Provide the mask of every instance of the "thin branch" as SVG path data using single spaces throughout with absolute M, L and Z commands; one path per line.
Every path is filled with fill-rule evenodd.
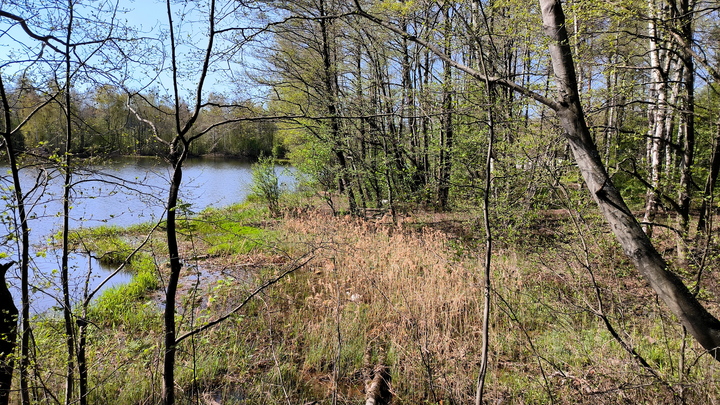
M 355 14 L 365 18 L 395 33 L 412 42 L 414 42 L 428 49 L 442 60 L 448 63 L 452 66 L 468 74 L 478 80 L 497 84 L 510 89 L 525 96 L 529 97 L 550 108 L 557 111 L 563 107 L 557 102 L 512 81 L 498 77 L 491 77 L 484 74 L 479 71 L 454 60 L 439 48 L 431 43 L 409 33 L 393 24 L 386 21 L 363 10 L 360 5 L 359 0 L 355 0 L 356 8 Z
M 224 321 L 241 310 L 256 296 L 267 288 L 275 284 L 290 274 L 303 267 L 314 258 L 310 252 L 299 258 L 304 260 L 298 264 L 290 267 L 279 275 L 267 281 L 253 291 L 238 305 L 226 314 L 206 324 L 184 334 L 175 339 L 175 344 L 178 345 L 184 340 L 188 338 L 204 331 Z
M 132 258 L 148 243 L 151 237 L 154 232 L 160 225 L 163 221 L 158 221 L 148 233 L 145 239 L 130 253 L 126 257 L 121 264 L 100 283 L 96 286 L 94 290 L 88 294 L 82 305 L 83 307 L 87 306 L 96 294 L 102 289 L 102 287 L 127 266 Z

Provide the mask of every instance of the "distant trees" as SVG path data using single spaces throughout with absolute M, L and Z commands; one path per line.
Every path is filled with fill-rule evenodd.
M 76 134 L 77 141 L 73 146 L 73 153 L 82 157 L 94 156 L 125 155 L 153 156 L 159 153 L 159 144 L 149 128 L 127 109 L 128 92 L 117 85 L 103 84 L 83 91 L 72 89 L 73 114 L 77 123 Z M 269 122 L 237 122 L 225 127 L 211 129 L 203 140 L 194 145 L 190 155 L 218 155 L 253 160 L 264 154 L 270 154 L 278 144 L 276 137 L 276 124 Z M 46 156 L 64 152 L 63 133 L 59 130 L 64 127 L 62 111 L 55 100 L 32 116 L 16 139 L 25 148 L 35 153 Z M 8 85 L 8 98 L 17 99 L 17 106 L 12 110 L 14 120 L 18 120 L 38 105 L 52 100 L 55 96 L 51 87 L 45 88 L 42 83 L 35 84 L 25 77 L 20 77 L 17 83 Z M 161 136 L 169 136 L 171 125 L 167 115 L 171 111 L 173 103 L 149 92 L 133 99 L 136 108 L 148 117 L 153 117 L 158 126 Z M 216 103 L 211 103 L 201 111 L 200 124 L 238 118 L 228 106 L 244 105 L 247 110 L 262 111 L 263 107 L 247 101 L 218 99 Z

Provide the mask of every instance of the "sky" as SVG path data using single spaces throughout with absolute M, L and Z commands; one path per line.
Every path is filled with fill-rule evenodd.
M 119 9 L 127 11 L 118 14 L 116 18 L 119 22 L 137 30 L 140 35 L 150 38 L 160 38 L 166 35 L 168 25 L 165 1 L 149 0 L 117 0 Z M 0 18 L 0 55 L 5 55 L 0 68 L 6 76 L 11 75 L 26 64 L 16 63 L 24 59 L 23 54 L 36 54 L 40 43 L 25 34 L 21 28 L 7 19 Z M 178 30 L 177 37 L 191 46 L 178 46 L 176 50 L 180 60 L 187 60 L 192 55 L 200 54 L 192 48 L 192 44 L 202 48 L 206 43 L 206 38 L 202 33 L 207 31 L 191 22 L 201 18 L 201 14 L 192 9 L 205 2 L 189 1 L 172 1 L 176 28 L 182 20 L 182 29 Z M 151 82 L 150 76 L 155 76 L 158 63 L 144 67 L 140 64 L 131 65 L 121 74 L 127 77 L 125 85 L 135 90 L 143 88 L 156 90 L 162 94 L 169 94 L 172 84 L 171 70 L 169 68 L 169 50 L 165 49 L 166 55 L 164 67 L 155 81 Z M 212 74 L 207 81 L 207 93 L 211 92 L 231 94 L 244 86 L 230 83 L 234 81 L 218 74 Z M 187 100 L 194 94 L 195 85 L 199 68 L 185 65 L 188 69 L 181 78 L 181 97 Z M 4 8 L 9 12 L 24 16 L 30 11 L 7 8 L 0 0 L 0 11 Z M 153 59 L 149 57 L 152 53 L 142 54 L 135 56 L 141 62 L 157 62 L 159 58 Z M 89 16 L 88 10 L 79 9 L 78 14 Z M 141 45 L 131 47 L 130 51 L 139 51 Z M 232 69 L 239 72 L 236 64 L 229 64 Z M 224 61 L 217 66 L 227 67 L 228 63 Z M 153 45 L 160 48 L 156 40 Z M 30 52 L 22 52 L 29 49 L 33 50 Z M 110 55 L 109 60 L 114 58 Z M 48 50 L 43 52 L 53 52 Z
M 164 2 L 149 0 L 124 0 L 120 2 L 120 8 L 126 8 L 130 11 L 119 18 L 125 18 L 128 24 L 134 26 L 142 31 L 145 31 L 160 26 L 167 26 L 166 6 Z

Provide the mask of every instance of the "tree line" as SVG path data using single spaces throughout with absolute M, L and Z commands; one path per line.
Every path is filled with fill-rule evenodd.
M 149 127 L 128 109 L 130 92 L 112 84 L 104 84 L 82 90 L 71 88 L 71 124 L 75 129 L 76 142 L 70 152 L 79 157 L 140 156 L 157 156 L 162 154 L 160 144 Z M 17 149 L 45 157 L 66 153 L 64 140 L 65 126 L 62 103 L 57 97 L 60 86 L 56 83 L 49 85 L 36 84 L 27 76 L 19 76 L 15 83 L 9 83 L 6 92 L 11 109 L 11 125 L 21 122 L 25 117 L 30 117 L 14 138 Z M 253 161 L 261 156 L 284 155 L 282 145 L 276 141 L 276 124 L 271 121 L 237 122 L 211 129 L 206 135 L 193 144 L 190 153 L 195 156 L 211 155 L 238 158 Z M 143 116 L 152 119 L 157 128 L 159 137 L 165 139 L 172 133 L 172 102 L 155 91 L 135 96 L 133 107 Z M 229 121 L 237 117 L 237 105 L 251 111 L 262 111 L 263 107 L 254 105 L 249 101 L 227 101 L 222 94 L 210 94 L 208 107 L 204 109 L 197 125 L 207 127 L 218 121 Z M 181 101 L 181 107 L 187 115 L 187 105 Z M 39 105 L 45 105 L 41 110 L 30 114 Z
M 23 191 L 17 176 L 25 155 L 49 157 L 66 176 L 67 205 L 77 158 L 88 155 L 133 154 L 162 156 L 172 168 L 165 220 L 170 266 L 164 317 L 164 403 L 174 403 L 173 369 L 177 345 L 174 301 L 182 268 L 177 243 L 176 211 L 184 161 L 191 155 L 215 153 L 253 158 L 266 154 L 288 157 L 322 189 L 331 204 L 339 194 L 353 216 L 369 208 L 386 206 L 392 212 L 418 206 L 441 210 L 492 203 L 496 222 L 532 209 L 556 208 L 553 191 L 558 184 L 584 184 L 628 255 L 680 321 L 713 357 L 720 342 L 720 324 L 696 298 L 702 275 L 698 272 L 692 292 L 672 271 L 652 245 L 653 227 L 670 227 L 676 232 L 675 258 L 681 267 L 692 261 L 692 244 L 708 236 L 711 227 L 716 183 L 720 168 L 720 117 L 717 99 L 717 7 L 711 2 L 684 0 L 631 1 L 620 4 L 580 0 L 527 2 L 519 1 L 353 1 L 321 0 L 240 2 L 208 1 L 189 5 L 191 12 L 167 0 L 167 32 L 152 38 L 120 22 L 114 5 L 69 1 L 65 4 L 4 2 L 0 18 L 27 34 L 26 44 L 2 61 L 3 141 L 14 178 L 12 209 L 18 211 L 16 260 L 22 268 L 22 286 L 26 289 L 30 250 Z M 65 333 L 68 357 L 66 403 L 74 401 L 76 380 L 81 401 L 86 395 L 76 347 L 83 335 L 72 306 L 64 292 Z M 28 384 L 29 303 L 23 291 L 20 364 L 21 384 Z M 207 89 L 213 74 L 251 86 L 253 92 L 222 94 Z M 167 70 L 172 76 L 170 88 L 163 92 L 149 90 Z M 26 385 L 21 386 L 22 403 L 31 403 Z M 693 230 L 690 213 L 696 210 L 699 218 Z M 642 211 L 640 222 L 631 210 Z

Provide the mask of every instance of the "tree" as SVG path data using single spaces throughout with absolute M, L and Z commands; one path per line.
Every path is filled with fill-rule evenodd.
M 7 287 L 5 276 L 7 270 L 16 263 L 13 261 L 0 265 L 0 404 L 9 404 L 11 388 L 15 360 L 14 355 L 16 345 L 18 318 L 18 311 L 13 301 L 13 297 Z
M 550 51 L 553 62 L 553 69 L 557 78 L 560 95 L 558 102 L 549 103 L 559 116 L 576 161 L 588 188 L 625 252 L 658 295 L 696 339 L 710 354 L 720 361 L 720 354 L 717 350 L 720 345 L 720 322 L 708 312 L 675 274 L 669 271 L 667 263 L 657 251 L 641 228 L 607 174 L 585 123 L 576 83 L 571 52 L 567 44 L 567 32 L 564 27 L 565 21 L 560 2 L 551 0 L 541 0 L 544 28 L 546 33 L 552 40 Z
M 562 6 L 558 0 L 540 0 L 544 31 L 550 39 L 549 50 L 558 92 L 558 98 L 548 98 L 502 77 L 488 77 L 480 72 L 452 59 L 437 46 L 409 34 L 397 27 L 363 10 L 362 5 L 356 0 L 356 13 L 396 33 L 425 46 L 445 61 L 479 80 L 487 80 L 531 98 L 550 108 L 556 113 L 565 132 L 565 137 L 589 191 L 625 253 L 653 289 L 697 341 L 716 359 L 720 361 L 720 321 L 711 315 L 675 274 L 670 271 L 666 262 L 657 251 L 625 203 L 606 170 L 587 125 L 581 102 L 572 54 Z
M 21 290 L 22 314 L 29 314 L 29 290 L 28 286 L 29 246 L 29 230 L 23 192 L 19 177 L 19 170 L 16 156 L 18 151 L 15 147 L 15 135 L 18 129 L 12 130 L 10 106 L 2 77 L 0 74 L 0 98 L 3 110 L 3 145 L 7 154 L 15 192 L 13 196 L 16 202 L 16 209 L 19 217 L 21 250 L 18 255 L 21 269 Z M 24 321 L 22 328 L 23 336 L 21 350 L 21 356 L 28 355 L 29 331 L 29 322 Z M 15 364 L 8 364 L 2 371 L 2 379 L 7 382 L 3 388 L 10 389 Z M 27 360 L 21 357 L 21 377 L 20 381 L 23 389 L 27 387 Z M 4 344 L 8 350 L 15 347 L 17 336 L 10 334 L 4 338 Z M 9 403 L 9 395 L 0 392 L 0 398 L 3 404 Z M 9 290 L 4 299 L 10 294 Z M 9 297 L 11 302 L 13 297 Z M 5 270 L 10 267 L 11 263 Z
M 205 122 L 205 127 L 198 127 L 201 114 L 205 109 L 216 106 L 216 95 L 209 101 L 206 92 L 206 82 L 215 65 L 217 54 L 231 55 L 240 51 L 245 42 L 237 43 L 223 36 L 236 31 L 248 41 L 266 29 L 237 27 L 231 17 L 238 7 L 231 2 L 221 4 L 231 6 L 231 12 L 214 0 L 198 5 L 202 10 L 197 10 L 202 17 L 200 23 L 205 37 L 199 58 L 193 58 L 188 53 L 183 61 L 179 57 L 182 41 L 177 32 L 183 28 L 182 22 L 178 22 L 172 1 L 166 0 L 166 8 L 169 31 L 170 67 L 172 73 L 171 110 L 169 115 L 173 124 L 164 137 L 156 123 L 140 114 L 137 105 L 133 105 L 133 98 L 142 96 L 136 93 L 131 95 L 127 105 L 139 120 L 151 128 L 154 138 L 166 148 L 163 155 L 171 167 L 165 215 L 165 234 L 168 248 L 169 270 L 165 291 L 165 306 L 163 310 L 163 370 L 162 403 L 168 405 L 175 404 L 175 370 L 178 347 L 183 340 L 211 326 L 206 325 L 178 337 L 178 328 L 176 320 L 178 286 L 183 266 L 178 237 L 178 215 L 182 213 L 179 196 L 183 178 L 183 166 L 189 155 L 193 144 L 214 129 L 230 124 L 246 121 L 268 121 L 272 118 L 259 116 L 253 111 L 249 111 L 246 104 L 224 105 L 237 113 L 229 118 L 223 117 L 217 122 Z M 189 104 L 182 101 L 181 85 L 193 82 L 193 92 Z M 145 104 L 150 100 L 144 99 Z
M 87 403 L 87 366 L 79 356 L 85 350 L 76 343 L 76 320 L 69 288 L 69 256 L 71 249 L 68 240 L 75 165 L 72 154 L 85 147 L 84 137 L 80 137 L 79 149 L 75 145 L 79 117 L 74 86 L 86 80 L 93 81 L 92 75 L 99 73 L 110 78 L 125 59 L 115 58 L 113 54 L 122 38 L 114 36 L 115 32 L 124 30 L 114 21 L 118 5 L 98 4 L 83 4 L 70 0 L 63 4 L 17 4 L 11 1 L 0 12 L 0 17 L 7 21 L 16 22 L 35 45 L 24 43 L 22 48 L 28 53 L 28 62 L 21 59 L 8 63 L 20 65 L 19 86 L 15 91 L 18 104 L 11 106 L 4 84 L 0 83 L 2 89 L 3 109 L 6 115 L 4 136 L 9 157 L 15 191 L 15 196 L 22 234 L 20 252 L 22 304 L 22 326 L 20 364 L 20 391 L 23 404 L 30 403 L 29 377 L 31 321 L 29 295 L 29 238 L 28 215 L 18 174 L 19 168 L 14 156 L 22 152 L 16 139 L 24 126 L 33 141 L 22 143 L 38 150 L 41 158 L 50 157 L 44 163 L 49 166 L 56 165 L 63 177 L 62 210 L 62 252 L 60 260 L 61 297 L 57 298 L 62 308 L 66 351 L 64 403 L 76 402 L 76 375 L 80 375 L 79 404 Z M 34 74 L 46 76 L 47 86 L 46 95 L 38 90 L 30 78 Z M 12 128 L 10 118 L 14 114 L 19 124 Z M 131 52 L 122 54 L 130 57 Z

